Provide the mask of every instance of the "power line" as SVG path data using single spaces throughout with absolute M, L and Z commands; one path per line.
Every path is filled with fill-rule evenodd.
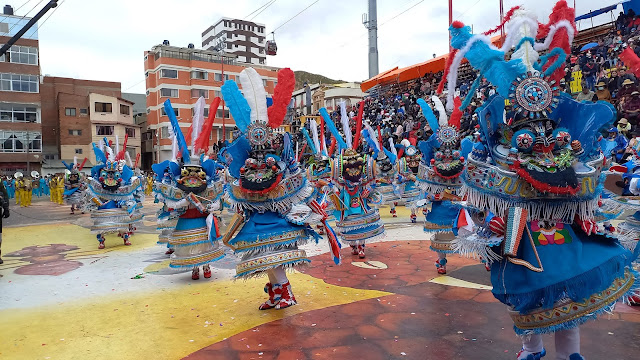
M 30 13 L 44 0 L 39 0 L 39 2 L 24 15 L 21 18 L 21 20 L 24 20 L 28 15 Z M 14 28 L 16 26 L 21 22 L 19 21 L 18 21 L 14 23 L 9 30 L 8 33 L 12 33 L 11 32 Z
M 249 14 L 244 17 L 243 19 L 247 19 L 248 18 L 252 15 L 259 11 L 263 10 L 265 7 L 266 6 L 270 5 L 273 2 L 275 2 L 275 0 L 270 0 L 268 1 L 257 8 Z
M 248 20 L 250 21 L 257 17 L 259 15 L 268 8 L 276 2 L 276 0 L 272 0 L 274 1 L 272 2 L 267 5 L 261 10 L 250 19 Z
M 125 92 L 134 87 L 145 81 L 147 79 L 142 79 L 142 80 L 129 87 L 124 90 Z
M 27 0 L 27 1 L 22 4 L 22 5 L 15 9 L 14 8 L 14 13 L 18 11 L 28 3 L 32 0 Z M 8 19 L 9 15 L 4 15 L 3 17 L 4 19 L 2 20 Z
M 45 20 L 34 29 L 29 36 L 33 36 L 37 30 L 42 28 L 42 27 L 47 21 L 61 6 L 66 0 L 62 0 L 57 6 L 57 7 L 53 9 L 53 10 L 45 19 Z
M 421 3 L 425 1 L 424 0 L 420 0 L 420 1 L 396 15 L 382 23 L 377 27 L 380 27 L 407 12 Z
M 318 2 L 320 1 L 318 0 L 316 0 L 298 13 L 289 19 L 272 31 L 272 33 L 279 29 L 292 20 L 303 12 L 305 11 Z
M 462 13 L 458 16 L 460 18 L 467 12 L 477 5 L 481 0 L 479 0 L 475 2 L 472 6 L 468 8 Z

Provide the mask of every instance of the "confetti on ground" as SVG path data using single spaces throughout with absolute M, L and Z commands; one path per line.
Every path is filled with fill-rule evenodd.
M 133 277 L 130 279 L 141 279 L 145 277 L 143 274 L 138 274 Z

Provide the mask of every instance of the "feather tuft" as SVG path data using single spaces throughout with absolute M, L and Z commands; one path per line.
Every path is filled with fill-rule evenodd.
M 334 137 L 334 138 L 339 146 L 339 150 L 347 149 L 348 148 L 346 143 L 340 134 L 335 124 L 328 114 L 327 110 L 324 107 L 319 110 L 321 115 L 322 116 L 327 127 Z M 331 146 L 331 150 L 329 154 L 331 156 L 333 153 L 333 149 L 334 145 L 332 142 Z
M 438 120 L 436 118 L 431 108 L 426 102 L 424 99 L 421 98 L 417 100 L 418 105 L 421 107 L 422 112 L 428 123 L 432 131 L 435 133 L 439 128 Z
M 319 139 L 318 134 L 318 130 L 317 123 L 313 117 L 310 121 L 310 127 L 312 131 L 312 135 L 313 145 L 312 149 L 314 154 L 319 154 L 320 150 L 321 151 Z
M 354 142 L 356 148 L 359 146 L 360 142 L 360 137 L 362 129 L 362 125 L 364 106 L 364 101 L 360 101 L 359 104 L 358 112 L 356 120 L 356 128 L 355 137 L 353 142 Z
M 440 126 L 444 126 L 448 124 L 448 117 L 444 106 L 440 99 L 436 96 L 434 94 L 431 99 L 434 104 L 434 106 L 438 112 L 439 114 L 439 124 Z
M 221 88 L 221 92 L 226 103 L 240 131 L 244 133 L 247 129 L 251 122 L 251 108 L 239 89 L 236 82 L 232 80 L 227 80 Z
M 462 104 L 460 97 L 455 97 L 454 100 L 454 108 L 452 113 L 449 119 L 449 125 L 453 126 L 460 130 L 461 120 L 463 113 L 460 109 L 460 108 Z
M 267 121 L 267 115 L 266 92 L 264 88 L 263 81 L 261 77 L 254 68 L 245 68 L 239 75 L 239 79 L 243 89 L 244 96 L 251 110 L 250 118 L 252 123 L 258 120 Z
M 292 70 L 288 68 L 285 68 L 278 71 L 278 82 L 274 90 L 273 99 L 273 105 L 268 108 L 268 112 L 269 126 L 273 129 L 277 128 L 282 125 L 289 104 L 295 87 L 295 76 Z
M 170 121 L 172 130 L 175 137 L 175 142 L 183 160 L 185 164 L 190 164 L 190 155 L 188 147 L 186 141 L 182 132 L 180 128 L 178 120 L 176 116 L 173 108 L 169 99 L 164 102 L 165 111 Z
M 215 97 L 210 105 L 208 118 L 205 121 L 201 131 L 196 140 L 193 148 L 193 152 L 197 154 L 198 152 L 202 151 L 207 154 L 209 147 L 209 140 L 212 130 L 217 111 L 221 101 L 220 97 Z
M 349 118 L 347 114 L 346 107 L 346 103 L 347 102 L 343 101 L 340 103 L 341 113 L 341 121 L 346 143 L 348 148 L 352 148 L 353 146 L 351 129 L 349 123 Z M 357 143 L 355 146 L 357 147 Z

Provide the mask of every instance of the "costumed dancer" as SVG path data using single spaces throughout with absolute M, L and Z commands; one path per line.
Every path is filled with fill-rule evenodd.
M 40 186 L 40 174 L 36 171 L 35 170 L 31 172 L 32 184 L 32 195 L 36 196 L 38 198 L 42 196 L 42 190 Z
M 73 164 L 67 164 L 66 162 L 62 161 L 64 165 L 69 172 L 65 179 L 63 197 L 71 207 L 71 214 L 75 214 L 75 210 L 78 210 L 80 206 L 83 202 L 84 192 L 86 188 L 84 184 L 83 173 L 81 172 L 88 158 L 85 158 L 82 164 L 78 164 L 76 156 L 74 160 Z
M 415 184 L 421 157 L 420 151 L 415 147 L 417 140 L 414 136 L 407 139 L 403 139 L 400 143 L 399 160 L 397 163 L 397 177 L 395 183 L 396 189 L 396 193 L 400 198 L 396 204 L 403 205 L 411 210 L 410 219 L 412 223 L 417 223 L 417 217 L 416 212 L 417 206 L 416 202 L 420 199 L 420 190 Z
M 18 191 L 17 197 L 16 195 L 17 203 L 22 207 L 27 207 L 31 205 L 32 195 L 32 180 L 30 177 L 26 177 L 20 172 L 15 172 L 16 182 L 16 188 Z
M 240 132 L 234 142 L 219 152 L 219 159 L 227 165 L 231 181 L 225 185 L 225 199 L 235 214 L 223 239 L 224 243 L 233 249 L 241 258 L 236 267 L 236 278 L 248 278 L 266 273 L 270 279 L 263 289 L 270 297 L 258 308 L 262 310 L 287 308 L 297 303 L 285 271 L 286 268 L 305 265 L 310 261 L 304 251 L 298 247 L 313 239 L 318 241 L 319 237 L 308 224 L 322 221 L 328 236 L 334 261 L 339 262 L 339 248 L 335 235 L 326 222 L 327 214 L 314 197 L 314 189 L 307 179 L 295 156 L 291 138 L 288 133 L 278 134 L 273 131 L 282 125 L 295 83 L 294 73 L 287 68 L 278 71 L 278 81 L 273 97 L 273 105 L 267 108 L 267 97 L 261 76 L 252 68 L 246 68 L 238 76 L 243 89 L 242 94 L 234 80 L 227 80 L 220 90 Z
M 98 145 L 92 143 L 97 163 L 91 170 L 91 178 L 86 183 L 87 188 L 85 192 L 81 211 L 90 210 L 92 222 L 91 231 L 96 234 L 99 249 L 105 249 L 105 234 L 116 233 L 123 239 L 124 245 L 131 245 L 130 238 L 135 230 L 135 224 L 142 222 L 141 203 L 144 197 L 141 178 L 136 177 L 125 159 L 126 147 L 126 141 L 122 150 L 116 155 L 106 138 Z
M 180 214 L 167 206 L 166 202 L 162 202 L 163 206 L 157 211 L 157 221 L 156 230 L 160 232 L 157 243 L 158 245 L 162 245 L 168 248 L 165 254 L 170 256 L 175 250 L 169 246 L 169 241 L 171 234 L 175 228 Z M 161 202 L 161 197 L 157 195 L 160 191 L 161 184 L 172 185 L 173 181 L 173 178 L 170 173 L 170 169 L 168 166 L 163 170 L 157 165 L 153 173 L 154 173 L 154 178 L 153 193 L 156 194 L 154 198 L 154 203 L 158 203 Z M 156 170 L 158 171 L 162 170 L 162 176 L 155 175 Z
M 55 192 L 55 202 L 60 205 L 64 205 L 64 196 L 65 184 L 66 170 L 64 173 L 60 174 L 57 175 L 57 178 Z
M 149 174 L 146 175 L 148 176 L 144 176 L 145 180 L 145 196 L 149 196 L 153 194 L 154 177 Z
M 394 218 L 397 217 L 396 210 L 396 205 L 400 198 L 397 194 L 396 186 L 396 181 L 398 177 L 397 162 L 398 153 L 393 142 L 393 138 L 389 138 L 389 150 L 380 143 L 380 148 L 384 151 L 380 151 L 376 160 L 377 171 L 377 175 L 376 179 L 377 183 L 376 187 L 382 198 L 382 204 L 390 206 L 390 212 Z
M 375 189 L 376 175 L 376 167 L 375 160 L 380 150 L 375 134 L 370 127 L 361 131 L 363 137 L 374 151 L 374 155 L 361 154 L 354 148 L 348 118 L 342 117 L 342 125 L 345 139 L 343 139 L 325 108 L 321 108 L 320 113 L 324 119 L 325 123 L 336 140 L 339 147 L 339 153 L 334 160 L 332 166 L 332 180 L 336 186 L 334 190 L 335 196 L 331 197 L 334 202 L 334 215 L 336 219 L 336 231 L 342 240 L 351 245 L 352 255 L 358 255 L 361 259 L 365 258 L 365 243 L 379 237 L 384 236 L 384 225 L 380 218 L 378 209 L 370 205 L 380 206 L 383 196 Z M 356 141 L 361 136 L 357 131 Z M 358 123 L 356 128 L 361 128 L 362 124 Z
M 610 106 L 602 103 L 581 104 L 559 91 L 557 83 L 547 80 L 557 71 L 562 72 L 568 49 L 552 46 L 559 29 L 563 29 L 570 41 L 575 33 L 574 12 L 565 1 L 559 1 L 554 8 L 549 33 L 542 43 L 535 43 L 538 25 L 535 15 L 513 8 L 506 16 L 508 34 L 503 49 L 495 48 L 487 35 L 473 35 L 470 28 L 456 21 L 450 28 L 453 61 L 445 73 L 449 85 L 448 106 L 452 106 L 458 68 L 463 58 L 480 71 L 477 79 L 485 78 L 497 88 L 497 94 L 488 99 L 477 111 L 482 135 L 481 143 L 489 155 L 483 159 L 472 153 L 467 160 L 467 169 L 462 175 L 463 191 L 469 205 L 503 219 L 506 227 L 504 237 L 490 227 L 490 234 L 455 239 L 455 248 L 459 253 L 479 255 L 491 263 L 492 293 L 498 300 L 509 306 L 515 332 L 522 337 L 523 346 L 516 359 L 536 360 L 546 356 L 541 334 L 555 333 L 556 359 L 581 360 L 579 326 L 612 308 L 619 299 L 627 300 L 638 286 L 635 281 L 636 274 L 630 266 L 634 255 L 614 239 L 601 234 L 597 229 L 594 219 L 602 190 L 599 185 L 605 160 L 597 145 L 598 130 L 611 125 L 616 113 Z M 505 99 L 510 99 L 515 115 L 511 121 L 504 122 Z M 508 61 L 504 60 L 505 53 L 515 45 L 515 50 Z M 550 48 L 549 54 L 539 57 L 537 51 Z
M 309 166 L 307 170 L 307 179 L 315 187 L 315 197 L 318 202 L 322 202 L 323 198 L 333 193 L 332 189 L 333 185 L 331 182 L 331 160 L 328 156 L 326 144 L 323 138 L 321 146 L 318 134 L 318 125 L 315 119 L 310 119 L 310 127 L 313 138 L 310 137 L 306 128 L 302 128 L 301 130 L 306 140 L 310 150 L 314 154 L 313 161 Z M 333 203 L 330 201 L 325 201 L 326 206 L 325 210 L 329 215 L 333 209 Z M 324 225 L 318 223 L 315 228 L 320 235 L 324 235 Z M 321 122 L 320 133 L 324 135 L 324 127 Z
M 432 100 L 436 109 L 439 109 L 439 120 L 437 120 L 431 108 L 423 99 L 418 99 L 418 103 L 421 107 L 430 127 L 434 132 L 428 140 L 419 142 L 419 146 L 422 157 L 417 174 L 417 184 L 421 191 L 421 200 L 418 205 L 423 205 L 427 201 L 431 206 L 425 217 L 424 232 L 432 234 L 430 249 L 438 254 L 438 259 L 435 263 L 438 274 L 446 274 L 447 254 L 455 253 L 451 243 L 458 234 L 458 229 L 465 226 L 469 232 L 472 228 L 472 222 L 467 213 L 458 203 L 461 199 L 458 194 L 462 186 L 460 176 L 464 170 L 466 158 L 473 146 L 472 141 L 466 138 L 461 141 L 459 137 L 460 121 L 462 113 L 456 106 L 449 120 L 440 99 L 433 95 Z M 456 105 L 460 106 L 460 100 L 456 97 Z
M 48 179 L 43 176 L 41 176 L 39 182 L 40 180 L 40 186 L 42 193 L 43 196 L 48 196 L 50 195 L 50 191 L 48 183 Z
M 203 114 L 206 103 L 202 97 L 197 102 L 190 132 L 194 159 L 192 160 L 188 146 L 169 99 L 165 101 L 164 106 L 171 123 L 171 136 L 173 140 L 173 149 L 172 160 L 153 165 L 152 168 L 158 178 L 163 180 L 155 185 L 156 200 L 163 202 L 166 213 L 158 221 L 165 221 L 165 226 L 177 218 L 176 226 L 168 235 L 168 246 L 172 249 L 169 267 L 179 269 L 192 269 L 192 280 L 199 280 L 201 266 L 205 278 L 209 278 L 213 275 L 209 264 L 224 258 L 224 250 L 220 245 L 221 234 L 219 224 L 220 220 L 212 213 L 220 209 L 223 192 L 223 186 L 217 173 L 222 167 L 203 154 L 199 158 L 196 154 L 207 151 L 211 129 L 203 130 Z M 214 98 L 209 118 L 214 118 L 220 99 Z
M 0 182 L 0 264 L 3 264 L 3 261 L 1 257 L 2 233 L 2 226 L 3 218 L 7 218 L 10 216 L 9 205 L 9 195 L 4 184 L 4 182 Z
M 15 196 L 15 179 L 11 176 L 7 176 L 3 181 L 5 185 L 5 187 L 8 193 L 8 198 L 12 200 Z

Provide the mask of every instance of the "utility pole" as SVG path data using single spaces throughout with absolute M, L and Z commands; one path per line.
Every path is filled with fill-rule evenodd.
M 224 84 L 225 80 L 224 69 L 226 42 L 226 38 L 227 37 L 223 36 L 213 49 L 218 52 L 218 56 L 220 57 L 221 61 L 221 80 Z M 224 98 L 222 100 L 222 141 L 225 142 L 226 137 L 225 106 Z
M 368 14 L 363 14 L 362 19 L 363 23 L 368 30 L 368 38 L 369 50 L 368 55 L 369 75 L 369 79 L 375 76 L 379 73 L 378 60 L 377 31 L 377 0 L 368 0 Z

